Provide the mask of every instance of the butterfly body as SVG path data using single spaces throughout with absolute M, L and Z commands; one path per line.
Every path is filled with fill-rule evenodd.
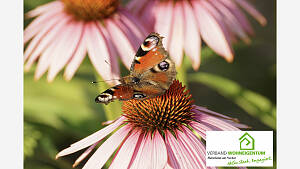
M 146 37 L 146 38 L 139 48 L 135 56 L 132 64 L 130 70 L 130 74 L 120 79 L 120 84 L 110 88 L 105 91 L 95 98 L 96 103 L 103 103 L 107 104 L 112 101 L 116 99 L 122 100 L 139 99 L 145 99 L 150 98 L 161 95 L 168 89 L 174 79 L 176 75 L 175 63 L 171 60 L 169 55 L 162 45 L 162 38 L 158 33 L 152 33 Z

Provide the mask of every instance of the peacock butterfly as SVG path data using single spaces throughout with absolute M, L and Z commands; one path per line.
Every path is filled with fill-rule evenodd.
M 106 90 L 96 97 L 95 102 L 98 103 L 103 103 L 107 104 L 112 101 L 118 99 L 123 101 L 133 99 L 145 99 L 150 98 L 161 95 L 168 89 L 175 78 L 176 74 L 175 64 L 171 59 L 168 53 L 164 48 L 162 44 L 162 37 L 157 33 L 150 33 L 145 39 L 139 48 L 137 52 L 131 65 L 130 72 L 128 76 L 123 77 L 119 80 L 121 84 L 117 85 Z

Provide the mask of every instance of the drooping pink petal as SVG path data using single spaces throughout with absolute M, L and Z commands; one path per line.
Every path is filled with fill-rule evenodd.
M 129 168 L 133 169 L 148 168 L 150 169 L 151 163 L 152 165 L 152 160 L 153 160 L 151 155 L 153 150 L 153 145 L 151 141 L 151 134 L 146 134 L 148 135 L 144 137 L 142 136 L 143 138 L 140 145 L 136 151 L 138 152 L 133 156 L 132 163 L 131 163 Z
M 148 31 L 149 30 L 153 30 L 153 26 L 155 21 L 155 17 L 154 17 L 153 13 L 155 13 L 155 10 L 154 9 L 158 2 L 159 1 L 148 1 L 147 6 L 144 7 L 139 13 L 139 17 L 140 19 L 144 24 Z
M 187 168 L 191 167 L 191 166 L 188 159 L 186 159 L 186 152 L 179 147 L 181 146 L 176 139 L 171 133 L 172 132 L 168 131 L 169 130 L 165 131 L 166 145 L 169 157 L 169 162 L 171 166 L 175 169 Z
M 88 54 L 91 61 L 97 72 L 102 76 L 103 80 L 111 80 L 112 75 L 111 70 L 111 65 L 110 54 L 106 43 L 104 38 L 102 34 L 98 28 L 95 22 L 91 22 L 91 23 L 86 24 L 86 33 L 87 31 L 86 38 L 86 42 Z M 107 81 L 114 85 L 113 81 Z M 107 65 L 106 61 L 107 62 L 109 63 Z
M 23 42 L 24 44 L 28 42 L 29 40 L 43 29 L 44 29 L 45 26 L 50 24 L 52 23 L 48 23 L 49 21 L 56 17 L 61 17 L 61 18 L 65 17 L 63 16 L 64 14 L 60 12 L 48 12 L 36 18 L 25 28 L 24 33 Z
M 254 33 L 254 32 L 248 20 L 244 14 L 235 3 L 231 0 L 219 0 L 220 4 L 221 3 L 230 10 L 234 17 L 235 16 L 236 18 L 239 22 L 243 28 L 248 34 L 253 35 Z
M 91 157 L 84 166 L 83 169 L 101 169 L 105 163 L 106 163 L 109 158 L 121 143 L 127 135 L 131 129 L 128 125 L 126 125 L 124 126 L 118 130 L 103 143 Z
M 124 34 L 130 42 L 131 45 L 136 52 L 142 42 L 144 38 L 144 37 L 140 39 L 140 38 L 136 36 L 135 32 L 132 32 L 134 31 L 130 29 L 130 27 L 123 22 L 120 18 L 115 17 L 114 20 L 114 22 L 118 27 Z
M 49 67 L 51 63 L 53 58 L 58 50 L 60 46 L 57 44 L 60 44 L 65 41 L 64 40 L 67 35 L 65 31 L 68 31 L 69 31 L 70 27 L 69 25 L 65 25 L 63 29 L 64 31 L 62 31 L 58 33 L 56 38 L 52 40 L 48 47 L 45 50 L 41 55 L 38 62 L 34 77 L 35 80 L 37 80 L 46 72 Z
M 39 25 L 39 26 L 43 25 L 42 26 L 39 31 L 30 42 L 26 49 L 24 53 L 24 61 L 26 60 L 38 44 L 43 37 L 47 34 L 47 32 L 51 31 L 53 28 L 55 24 L 55 26 L 57 25 L 59 21 L 64 20 L 63 17 L 64 19 L 63 15 L 55 15 L 57 16 L 53 17 L 46 22 L 46 23 Z M 27 34 L 23 35 L 26 36 Z M 27 33 L 29 33 L 28 31 Z
M 32 10 L 27 13 L 26 12 L 26 17 L 30 17 L 29 18 L 38 16 L 39 15 L 50 12 L 50 13 L 53 12 L 61 11 L 62 10 L 64 6 L 63 6 L 62 2 L 58 1 L 52 1 L 54 2 L 50 2 L 46 4 L 38 6 L 38 7 Z
M 85 36 L 86 38 L 86 33 L 85 26 L 83 26 L 82 34 L 82 38 L 79 42 L 78 46 L 75 53 L 67 65 L 66 69 L 65 67 L 64 78 L 67 80 L 71 80 L 71 79 L 74 75 L 76 71 L 82 62 L 85 57 L 87 52 L 86 43 Z
M 145 32 L 142 32 L 144 31 L 140 29 L 140 28 L 141 24 L 140 24 L 139 20 L 136 19 L 135 21 L 130 19 L 131 18 L 128 18 L 124 13 L 126 12 L 122 12 L 125 10 L 123 10 L 119 12 L 120 21 L 125 25 L 129 28 L 128 29 L 132 31 L 135 37 L 136 36 L 138 40 L 139 38 L 141 42 L 145 37 L 146 36 Z M 134 18 L 133 16 L 132 18 Z M 139 24 L 140 26 L 138 26 Z M 140 41 L 139 43 L 141 43 Z
M 132 157 L 138 141 L 141 133 L 139 132 L 141 131 L 135 131 L 135 130 L 131 132 L 131 133 L 121 146 L 119 149 L 119 150 L 115 156 L 109 168 L 110 169 L 127 169 Z
M 136 14 L 140 12 L 142 8 L 146 6 L 147 5 L 149 1 L 147 0 L 132 0 L 127 3 L 129 4 L 126 4 L 126 8 L 130 10 L 133 14 Z
M 242 7 L 251 15 L 262 25 L 265 26 L 267 22 L 267 21 L 263 15 L 254 8 L 251 4 L 244 0 L 234 0 Z
M 70 147 L 63 150 L 57 154 L 56 158 L 70 154 L 71 154 L 87 147 L 92 145 L 101 140 L 105 137 L 112 132 L 121 125 L 126 118 L 123 116 L 120 117 L 120 118 L 110 125 L 89 136 L 71 145 Z
M 123 14 L 123 16 L 128 18 L 128 20 L 129 20 L 135 24 L 141 32 L 144 37 L 150 33 L 140 21 L 130 13 L 126 10 L 122 9 L 120 9 L 120 16 L 122 16 Z
M 171 33 L 172 24 L 173 10 L 173 2 L 171 1 L 167 1 L 169 2 L 160 2 L 160 4 L 156 6 L 155 13 L 154 12 L 155 18 L 155 25 L 154 30 L 162 36 L 164 37 L 163 42 L 163 46 L 167 48 L 169 45 L 169 40 Z
M 213 17 L 207 9 L 203 7 L 204 3 L 203 4 L 204 1 L 199 2 L 197 1 L 192 1 L 192 3 L 194 8 L 194 12 L 196 16 L 198 23 L 199 30 L 202 38 L 206 43 L 209 47 L 210 47 L 218 54 L 224 57 L 229 62 L 233 60 L 233 54 L 231 46 L 226 36 L 225 27 Z
M 121 59 L 125 66 L 129 69 L 132 62 L 132 58 L 134 57 L 135 53 L 135 51 L 133 47 L 130 43 L 126 36 L 117 26 L 112 20 L 108 19 L 106 21 L 106 26 L 112 40 L 115 45 L 116 48 L 121 57 Z
M 102 25 L 100 22 L 96 22 L 98 27 L 102 33 L 102 35 L 107 45 L 108 50 L 110 54 L 110 58 L 111 64 L 110 62 L 111 72 L 111 79 L 120 79 L 120 73 L 118 59 L 118 54 L 110 36 L 108 32 Z
M 211 0 L 213 1 L 208 1 L 217 8 L 224 17 L 224 21 L 226 22 L 228 27 L 229 27 L 231 31 L 238 35 L 244 42 L 249 44 L 251 40 L 250 39 L 246 33 L 237 19 L 230 11 L 228 8 L 227 8 L 221 3 L 217 0 Z
M 73 168 L 77 166 L 78 164 L 88 156 L 95 147 L 98 143 L 99 144 L 100 141 L 97 142 L 92 145 L 86 150 L 84 150 L 86 151 L 79 156 L 81 157 L 78 157 L 72 166 Z
M 181 2 L 177 2 L 174 8 L 172 30 L 171 36 L 171 40 L 168 47 L 170 55 L 174 61 L 176 66 L 179 67 L 181 64 L 183 55 L 183 51 L 184 31 L 183 32 L 184 26 L 184 21 L 183 14 L 182 3 Z
M 152 156 L 152 160 L 151 167 L 149 168 L 156 169 L 161 169 L 165 167 L 167 163 L 167 151 L 166 146 L 164 140 L 158 131 L 156 131 L 153 136 L 152 140 L 151 140 L 153 145 Z
M 70 33 L 66 32 L 66 36 L 64 40 L 61 44 L 57 44 L 59 48 L 56 53 L 53 53 L 53 59 L 49 68 L 48 74 L 47 78 L 49 82 L 53 81 L 53 80 L 56 75 L 66 64 L 69 60 L 74 54 L 82 36 L 83 22 L 73 22 L 75 23 L 70 23 L 72 28 L 70 28 Z
M 200 34 L 198 31 L 197 22 L 195 17 L 193 11 L 192 7 L 191 7 L 189 2 L 185 1 L 183 1 L 184 15 L 184 49 L 186 54 L 191 60 L 193 69 L 196 70 L 198 69 L 200 65 L 201 51 L 201 41 Z
M 197 144 L 201 144 L 201 143 L 200 139 L 199 142 L 195 144 L 187 135 L 186 133 L 188 132 L 192 132 L 189 129 L 184 126 L 182 127 L 184 132 L 178 132 L 178 143 L 179 141 L 182 145 L 182 147 L 185 147 L 187 152 L 190 152 L 188 153 L 187 153 L 191 162 L 195 168 L 201 168 L 206 169 L 205 158 L 205 153 L 199 149 L 199 145 L 195 145 Z
M 30 51 L 26 52 L 26 51 L 30 49 L 26 49 L 25 54 L 25 57 L 29 57 L 25 65 L 25 71 L 28 71 L 34 62 L 40 55 L 44 53 L 43 51 L 50 47 L 52 42 L 53 41 L 57 41 L 57 36 L 58 34 L 63 32 L 63 31 L 67 25 L 66 23 L 70 20 L 70 17 L 64 17 L 66 18 L 61 18 L 60 22 L 59 22 L 42 38 L 36 47 L 32 52 L 32 54 Z M 29 56 L 26 55 L 28 54 Z M 58 19 L 60 19 L 59 17 Z M 32 43 L 31 41 L 30 43 Z

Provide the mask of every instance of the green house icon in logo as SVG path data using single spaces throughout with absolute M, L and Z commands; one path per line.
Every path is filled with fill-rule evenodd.
M 240 142 L 240 150 L 254 150 L 254 143 L 255 141 L 253 137 L 246 132 L 239 138 Z

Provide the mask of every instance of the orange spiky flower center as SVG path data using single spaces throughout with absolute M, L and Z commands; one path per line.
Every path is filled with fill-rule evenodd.
M 93 20 L 97 20 L 109 17 L 110 16 L 116 11 L 119 5 L 119 1 L 117 0 L 62 0 L 65 6 L 65 11 L 70 14 L 71 14 L 76 17 L 75 18 L 88 21 Z
M 189 92 L 189 90 L 186 90 L 178 80 L 174 80 L 170 87 L 163 95 L 148 99 L 142 100 L 133 100 L 125 101 L 122 108 L 125 117 L 127 117 L 127 122 L 137 128 L 139 128 L 146 132 L 147 131 L 153 131 L 157 130 L 162 133 L 165 130 L 174 131 L 179 128 L 183 125 L 188 125 L 190 121 L 192 121 L 194 113 L 191 112 L 193 101 L 191 98 L 192 96 Z

